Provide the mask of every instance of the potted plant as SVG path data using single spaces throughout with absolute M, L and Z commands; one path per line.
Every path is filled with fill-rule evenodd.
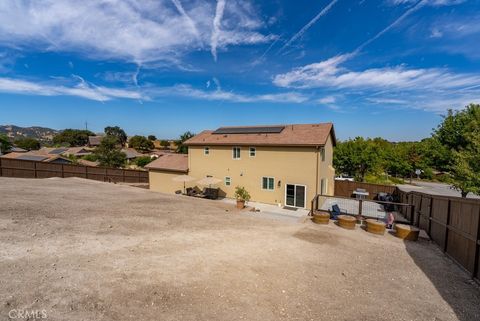
M 243 209 L 245 206 L 245 202 L 248 202 L 250 199 L 250 195 L 247 190 L 243 187 L 237 186 L 235 190 L 235 194 L 234 195 L 236 199 L 237 208 L 239 209 Z

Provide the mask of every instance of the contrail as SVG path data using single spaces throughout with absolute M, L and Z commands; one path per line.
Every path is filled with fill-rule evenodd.
M 183 6 L 180 1 L 181 0 L 171 0 L 181 15 L 184 17 L 188 24 L 192 32 L 196 37 L 199 41 L 200 39 L 199 33 L 196 27 L 194 22 L 186 12 L 183 7 Z
M 217 49 L 218 41 L 220 33 L 220 27 L 225 7 L 225 0 L 217 0 L 216 10 L 214 19 L 213 20 L 213 27 L 211 39 L 211 52 L 215 62 L 217 61 Z
M 331 8 L 335 5 L 338 0 L 333 0 L 308 23 L 298 32 L 286 43 L 282 46 L 278 52 L 279 53 L 300 37 L 313 25 L 323 16 L 329 12 Z
M 420 1 L 416 3 L 413 7 L 408 10 L 388 26 L 378 33 L 376 35 L 365 42 L 358 47 L 352 52 L 350 57 L 351 57 L 357 54 L 361 51 L 367 46 L 390 30 L 401 22 L 407 17 L 411 14 L 420 9 L 425 5 L 426 5 L 428 1 L 426 0 L 420 0 Z

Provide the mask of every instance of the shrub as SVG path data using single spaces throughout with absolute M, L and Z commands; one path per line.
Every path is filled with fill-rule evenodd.
M 235 190 L 235 194 L 234 194 L 236 199 L 239 200 L 243 200 L 247 202 L 249 201 L 251 197 L 247 190 L 243 187 L 237 186 Z

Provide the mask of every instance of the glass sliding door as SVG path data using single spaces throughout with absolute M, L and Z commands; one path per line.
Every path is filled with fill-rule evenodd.
M 286 206 L 296 207 L 300 208 L 304 208 L 305 206 L 306 186 L 302 185 L 292 184 L 286 184 L 286 189 L 285 202 Z

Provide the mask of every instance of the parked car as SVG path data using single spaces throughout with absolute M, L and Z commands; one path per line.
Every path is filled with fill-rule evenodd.
M 352 181 L 353 183 L 354 179 L 354 178 L 350 176 L 342 174 L 342 175 L 337 176 L 336 175 L 335 180 L 344 181 Z

